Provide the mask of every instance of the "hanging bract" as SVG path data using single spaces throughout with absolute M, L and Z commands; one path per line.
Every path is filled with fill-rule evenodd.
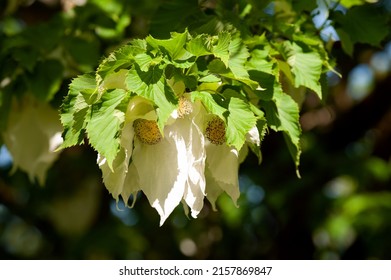
M 83 143 L 85 135 L 98 154 L 98 164 L 101 169 L 105 186 L 117 201 L 122 197 L 126 205 L 132 195 L 134 204 L 137 192 L 142 191 L 160 216 L 162 225 L 178 204 L 182 203 L 194 219 L 201 212 L 205 196 L 216 209 L 215 203 L 220 194 L 227 193 L 236 205 L 239 196 L 238 175 L 239 165 L 251 150 L 260 158 L 260 141 L 268 128 L 283 132 L 296 167 L 299 163 L 300 145 L 299 106 L 289 94 L 284 92 L 280 79 L 292 87 L 307 87 L 321 95 L 319 81 L 324 63 L 316 51 L 304 51 L 298 44 L 279 42 L 272 46 L 264 36 L 255 37 L 249 42 L 241 38 L 238 32 L 223 32 L 216 36 L 206 35 L 191 36 L 188 32 L 171 34 L 171 39 L 159 40 L 150 36 L 143 40 L 134 40 L 114 52 L 101 62 L 96 72 L 83 75 L 73 80 L 61 109 L 61 119 L 64 127 L 62 148 Z
M 19 101 L 13 100 L 12 105 L 8 119 L 7 127 L 3 134 L 4 142 L 7 148 L 10 152 L 13 158 L 13 169 L 10 171 L 13 173 L 19 168 L 28 174 L 30 181 L 34 182 L 36 178 L 41 186 L 45 183 L 47 171 L 58 157 L 59 153 L 55 151 L 62 143 L 61 132 L 62 128 L 59 120 L 57 111 L 48 104 L 40 102 L 31 98 L 25 98 Z

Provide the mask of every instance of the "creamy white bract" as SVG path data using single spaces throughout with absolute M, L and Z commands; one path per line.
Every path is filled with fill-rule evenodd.
M 11 172 L 15 172 L 19 168 L 27 173 L 31 182 L 37 179 L 39 184 L 44 185 L 47 171 L 58 157 L 59 153 L 54 151 L 61 145 L 63 140 L 61 136 L 62 128 L 57 111 L 48 104 L 32 100 L 27 98 L 19 102 L 14 101 L 9 117 L 7 128 L 3 134 L 5 145 L 12 155 L 13 161 L 13 168 Z

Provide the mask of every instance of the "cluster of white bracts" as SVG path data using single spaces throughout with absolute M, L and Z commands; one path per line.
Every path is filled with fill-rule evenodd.
M 177 205 L 182 202 L 190 208 L 192 217 L 196 218 L 202 209 L 205 196 L 215 209 L 216 198 L 225 191 L 232 199 L 235 205 L 239 197 L 238 172 L 242 152 L 247 152 L 246 143 L 241 152 L 227 145 L 224 140 L 219 138 L 224 137 L 224 121 L 216 120 L 217 116 L 209 115 L 200 101 L 192 103 L 188 97 L 183 95 L 179 103 L 179 107 L 171 115 L 161 134 L 156 124 L 156 113 L 151 103 L 142 97 L 133 97 L 128 106 L 120 140 L 120 150 L 111 167 L 103 156 L 98 155 L 98 163 L 102 171 L 104 184 L 116 200 L 121 196 L 126 205 L 131 194 L 135 199 L 138 191 L 142 191 L 148 199 L 152 207 L 161 215 L 161 226 Z M 259 145 L 259 135 L 255 126 L 249 133 L 247 140 Z

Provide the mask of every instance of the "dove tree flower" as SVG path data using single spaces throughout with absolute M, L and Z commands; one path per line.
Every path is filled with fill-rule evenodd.
M 204 142 L 202 132 L 196 124 L 196 119 L 199 113 L 197 108 L 182 108 L 186 106 L 192 106 L 185 100 L 182 106 L 173 113 L 164 129 L 164 138 L 159 130 L 156 120 L 156 114 L 150 102 L 141 97 L 136 96 L 129 104 L 125 116 L 124 132 L 121 136 L 121 149 L 110 168 L 104 156 L 98 155 L 98 162 L 103 174 L 103 180 L 107 188 L 117 200 L 121 195 L 126 203 L 132 193 L 136 197 L 137 192 L 141 190 L 147 197 L 151 204 L 161 215 L 161 224 L 183 199 L 191 209 L 192 216 L 196 217 L 202 208 L 205 191 L 205 179 L 203 173 L 205 162 Z M 198 101 L 196 107 L 202 106 Z
M 112 171 L 109 167 L 105 158 L 98 154 L 98 162 L 103 174 L 103 180 L 107 188 L 118 201 L 120 195 L 126 203 L 131 195 L 135 198 L 138 191 L 142 191 L 160 215 L 162 224 L 181 201 L 190 209 L 192 217 L 196 218 L 203 206 L 205 195 L 214 206 L 218 196 L 224 191 L 228 193 L 235 203 L 239 196 L 238 175 L 239 160 L 238 152 L 235 148 L 227 146 L 225 142 L 225 124 L 218 116 L 209 117 L 201 102 L 191 103 L 188 93 L 180 98 L 178 109 L 171 114 L 168 124 L 164 127 L 164 136 L 160 133 L 156 120 L 156 115 L 150 103 L 143 98 L 135 97 L 128 105 L 124 127 L 125 132 L 121 137 L 121 150 L 114 162 Z M 206 193 L 206 183 L 210 183 Z M 134 146 L 132 150 L 132 141 Z
M 170 39 L 160 40 L 149 36 L 143 40 L 134 40 L 115 51 L 102 61 L 95 73 L 85 74 L 73 80 L 62 106 L 61 119 L 64 127 L 62 148 L 82 143 L 87 135 L 90 144 L 98 153 L 97 162 L 101 170 L 105 186 L 117 202 L 121 197 L 127 206 L 129 199 L 133 195 L 133 205 L 138 192 L 144 193 L 150 204 L 159 213 L 161 226 L 178 205 L 182 204 L 192 217 L 196 218 L 204 206 L 205 198 L 217 209 L 216 201 L 223 192 L 227 193 L 236 206 L 240 195 L 238 181 L 239 166 L 250 149 L 261 159 L 260 142 L 267 128 L 282 131 L 296 165 L 300 154 L 299 138 L 300 134 L 298 107 L 296 102 L 284 91 L 279 78 L 279 62 L 273 56 L 278 54 L 277 50 L 258 50 L 265 38 L 261 37 L 247 46 L 238 33 L 222 32 L 217 36 L 201 35 L 193 37 L 186 31 L 182 33 L 172 33 Z M 290 46 L 284 46 L 280 51 L 289 51 Z M 263 84 L 274 87 L 264 89 Z M 302 51 L 296 46 L 295 52 Z M 290 70 L 288 65 L 283 71 Z
M 248 145 L 254 145 L 259 148 L 260 144 L 260 138 L 258 130 L 255 126 L 248 132 L 245 143 L 239 151 L 234 146 L 228 146 L 225 142 L 225 123 L 220 119 L 215 117 L 207 124 L 206 133 L 207 140 L 205 147 L 207 157 L 206 158 L 206 168 L 205 170 L 207 185 L 206 191 L 208 199 L 212 205 L 213 209 L 216 210 L 216 199 L 225 191 L 231 198 L 237 207 L 237 201 L 240 195 L 239 189 L 238 170 L 240 164 L 248 154 Z M 211 136 L 211 130 L 213 129 L 212 134 Z
M 200 112 L 199 108 L 202 104 L 195 104 L 194 108 L 186 114 L 180 113 L 181 109 L 174 111 L 163 131 L 164 136 L 160 135 L 156 121 L 140 120 L 136 128 L 136 137 L 134 140 L 134 150 L 132 158 L 124 188 L 127 194 L 131 193 L 135 196 L 136 190 L 142 190 L 147 197 L 150 203 L 158 212 L 161 217 L 161 225 L 182 200 L 191 210 L 191 214 L 195 219 L 203 206 L 203 202 L 205 194 L 205 178 L 204 174 L 205 160 L 204 138 L 201 130 L 197 123 Z M 127 199 L 127 195 L 123 198 Z
M 19 168 L 27 173 L 31 182 L 34 182 L 36 178 L 39 184 L 44 185 L 46 178 L 46 173 L 53 163 L 58 157 L 59 153 L 55 151 L 63 142 L 61 135 L 62 128 L 57 111 L 48 104 L 37 101 L 27 97 L 18 102 L 14 100 L 10 113 L 6 130 L 3 133 L 4 143 L 11 154 L 13 159 L 13 168 L 11 172 L 15 172 Z

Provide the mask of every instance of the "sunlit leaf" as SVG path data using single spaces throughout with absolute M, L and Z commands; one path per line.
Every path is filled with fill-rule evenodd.
M 219 34 L 218 39 L 217 45 L 213 47 L 212 52 L 216 57 L 220 58 L 223 63 L 224 63 L 226 67 L 228 67 L 229 57 L 230 59 L 229 49 L 231 38 L 231 34 L 227 32 L 223 32 Z
M 237 37 L 237 38 L 234 39 L 230 41 L 229 48 L 229 55 L 228 66 L 236 78 L 242 78 L 247 79 L 249 76 L 247 71 L 245 67 L 245 63 L 246 63 L 249 56 L 249 53 L 246 46 L 243 43 L 241 39 Z
M 246 135 L 250 129 L 254 127 L 256 123 L 256 118 L 250 108 L 248 104 L 241 99 L 233 97 L 230 97 L 229 102 L 228 109 L 229 113 L 227 117 L 227 127 L 226 131 L 227 143 L 234 146 L 238 150 L 240 150 L 244 143 L 246 139 Z
M 206 91 L 195 91 L 191 93 L 191 97 L 193 102 L 196 100 L 200 100 L 209 112 L 218 116 L 224 120 L 224 116 L 223 116 L 226 111 L 226 109 L 216 102 L 214 95 Z
M 163 131 L 163 128 L 170 115 L 175 108 L 177 103 L 176 98 L 172 90 L 168 85 L 164 76 L 163 70 L 157 66 L 150 68 L 149 72 L 143 72 L 137 67 L 134 69 L 130 70 L 126 78 L 126 82 L 128 89 L 140 96 L 141 96 L 151 101 L 158 107 L 157 111 L 158 119 L 158 125 L 160 130 Z
M 283 53 L 286 57 L 288 63 L 291 67 L 291 70 L 294 75 L 294 83 L 295 87 L 304 86 L 312 90 L 322 99 L 322 91 L 320 82 L 320 78 L 322 69 L 323 62 L 319 54 L 315 52 L 304 52 L 302 48 L 297 44 L 286 41 L 283 45 L 282 48 Z
M 171 59 L 174 60 L 180 59 L 185 55 L 186 51 L 184 47 L 187 40 L 188 32 L 183 32 L 185 33 L 173 33 L 171 38 L 169 39 L 164 40 L 160 39 L 156 39 L 151 36 L 146 37 L 146 42 L 156 49 L 161 49 L 167 51 L 170 56 Z
M 200 35 L 190 40 L 186 45 L 186 49 L 192 54 L 197 57 L 211 54 L 208 47 L 207 48 L 206 36 L 204 35 Z
M 269 51 L 267 50 L 262 50 L 256 49 L 251 52 L 251 56 L 246 66 L 247 70 L 247 71 L 254 70 L 267 73 L 270 74 L 274 74 L 273 69 L 273 68 L 275 64 L 269 57 Z
M 96 89 L 95 76 L 92 74 L 85 74 L 74 79 L 69 87 L 69 91 L 62 104 L 61 109 L 61 121 L 64 128 L 63 133 L 64 142 L 61 147 L 64 148 L 83 143 L 84 137 L 85 129 L 90 116 L 90 106 L 86 100 Z
M 121 126 L 124 121 L 124 112 L 117 108 L 125 97 L 126 99 L 126 91 L 121 89 L 115 89 L 117 90 L 108 91 L 103 94 L 101 103 L 94 104 L 91 110 L 91 118 L 86 127 L 86 129 L 90 143 L 99 153 L 106 157 L 109 167 L 111 165 L 118 152 L 120 143 L 120 138 L 119 140 Z
M 122 47 L 112 53 L 106 58 L 103 61 L 99 66 L 97 70 L 97 75 L 99 78 L 98 83 L 105 79 L 105 77 L 117 71 L 122 68 L 129 67 L 132 65 L 135 56 L 146 52 L 146 45 L 145 41 L 139 40 L 133 40 L 131 44 Z
M 368 3 L 378 2 L 376 1 L 378 0 L 341 0 L 340 3 L 342 5 L 346 7 L 347 8 L 351 8 L 352 6 L 361 5 Z

